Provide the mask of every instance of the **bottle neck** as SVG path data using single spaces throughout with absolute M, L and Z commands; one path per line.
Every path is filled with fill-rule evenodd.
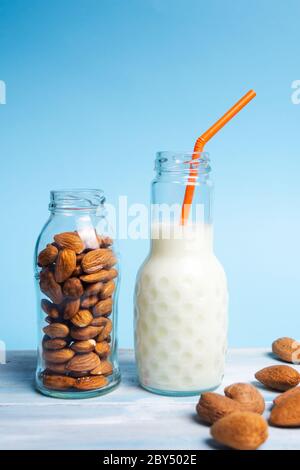
M 156 175 L 152 183 L 152 224 L 175 225 L 181 220 L 181 215 L 183 207 L 183 203 L 187 201 L 187 193 L 193 196 L 188 198 L 189 212 L 188 223 L 198 226 L 211 225 L 212 221 L 212 182 L 210 176 L 211 169 L 209 163 L 208 154 L 197 152 L 194 153 L 158 152 L 155 163 Z
M 186 226 L 181 226 L 178 224 L 173 224 L 169 225 L 158 223 L 153 223 L 151 229 L 151 254 L 159 256 L 168 256 L 181 258 L 183 256 L 190 256 L 192 257 L 198 254 L 212 253 L 213 249 L 213 229 L 211 224 L 190 224 Z
M 58 190 L 50 192 L 50 197 L 49 210 L 54 215 L 60 215 L 77 216 L 87 214 L 91 216 L 100 215 L 104 210 L 104 205 L 105 199 L 102 190 L 76 189 L 72 189 L 70 190 Z

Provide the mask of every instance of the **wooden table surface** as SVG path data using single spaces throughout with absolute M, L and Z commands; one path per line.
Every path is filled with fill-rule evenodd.
M 34 391 L 33 381 L 36 354 L 32 351 L 18 351 L 7 353 L 7 364 L 0 365 L 0 449 L 102 449 L 106 450 L 121 449 L 185 449 L 196 450 L 217 448 L 210 438 L 209 427 L 199 423 L 196 418 L 195 407 L 198 397 L 179 398 L 163 397 L 149 393 L 137 385 L 133 352 L 123 349 L 120 353 L 120 361 L 122 376 L 122 382 L 118 389 L 102 397 L 78 400 L 69 400 L 49 398 Z M 259 368 L 278 363 L 265 349 L 238 349 L 229 351 L 225 378 L 222 385 L 217 391 L 221 392 L 226 385 L 236 382 L 252 382 L 258 385 L 254 378 L 254 374 Z M 270 437 L 261 449 L 300 449 L 300 429 L 282 429 L 270 427 Z M 272 400 L 277 394 L 260 387 L 267 403 L 265 415 L 268 418 Z

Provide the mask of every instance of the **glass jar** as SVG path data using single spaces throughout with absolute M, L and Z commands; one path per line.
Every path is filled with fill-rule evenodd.
M 117 308 L 118 286 L 118 262 L 112 239 L 104 230 L 107 226 L 105 217 L 103 192 L 99 190 L 72 190 L 52 191 L 49 207 L 50 216 L 37 240 L 35 251 L 35 277 L 37 297 L 39 346 L 36 376 L 36 388 L 45 395 L 63 398 L 85 398 L 103 394 L 113 389 L 120 382 L 120 375 L 117 354 Z
M 135 295 L 135 353 L 140 384 L 151 392 L 168 395 L 197 395 L 202 392 L 216 388 L 222 380 L 224 372 L 224 365 L 227 340 L 227 311 L 228 297 L 226 277 L 223 269 L 213 252 L 212 207 L 212 184 L 210 176 L 211 170 L 207 154 L 159 152 L 156 159 L 156 176 L 152 184 L 151 248 L 148 256 L 142 265 L 137 275 Z M 188 185 L 194 189 L 194 196 L 186 224 L 181 223 L 182 202 Z

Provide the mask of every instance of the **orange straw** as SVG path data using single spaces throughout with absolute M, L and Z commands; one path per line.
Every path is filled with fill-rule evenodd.
M 198 138 L 195 144 L 192 159 L 198 158 L 199 152 L 203 152 L 204 147 L 207 142 L 244 107 L 257 95 L 253 90 L 250 90 L 231 108 L 214 124 L 205 132 Z M 184 199 L 182 207 L 181 216 L 181 225 L 186 224 L 189 216 L 195 188 L 194 184 L 188 184 L 186 187 Z M 195 179 L 195 172 L 197 175 L 196 169 L 190 168 L 190 174 L 189 183 L 193 182 Z

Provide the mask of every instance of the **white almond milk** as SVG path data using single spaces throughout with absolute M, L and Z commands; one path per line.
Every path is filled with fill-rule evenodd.
M 140 382 L 145 387 L 162 393 L 189 394 L 211 389 L 219 385 L 223 376 L 227 334 L 227 310 L 228 298 L 226 277 L 223 268 L 213 253 L 212 242 L 212 230 L 210 225 L 202 225 L 182 229 L 178 239 L 172 235 L 172 239 L 161 239 L 162 232 L 171 229 L 174 233 L 174 226 L 153 225 L 152 237 L 159 235 L 159 239 L 153 239 L 151 252 L 138 273 L 136 288 L 135 309 L 135 343 L 137 364 Z

